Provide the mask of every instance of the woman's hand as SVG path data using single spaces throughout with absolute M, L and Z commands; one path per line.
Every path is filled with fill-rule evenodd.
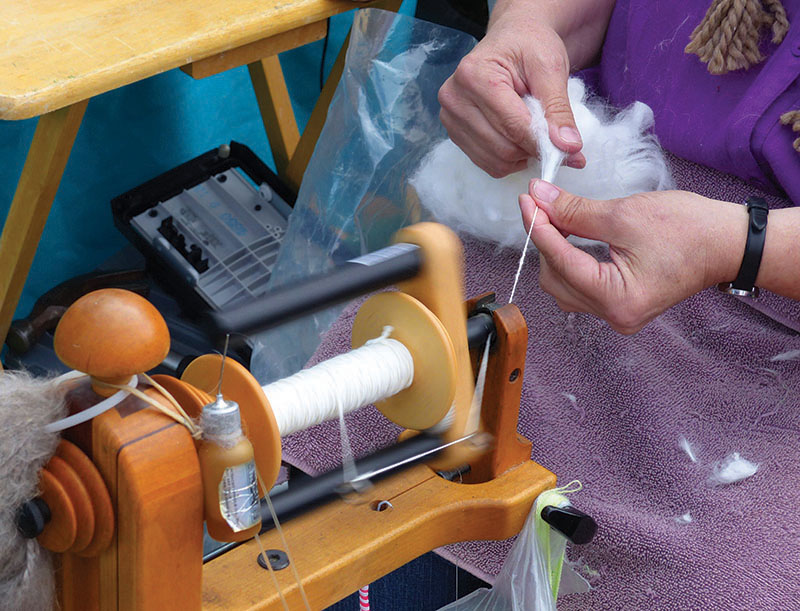
M 538 156 L 537 146 L 530 128 L 530 114 L 521 97 L 530 93 L 541 101 L 549 127 L 550 138 L 556 147 L 568 153 L 566 164 L 578 168 L 585 166 L 581 137 L 577 129 L 567 95 L 567 81 L 571 66 L 580 67 L 590 62 L 600 49 L 614 3 L 608 0 L 581 0 L 553 3 L 540 0 L 500 1 L 495 8 L 487 35 L 462 61 L 455 73 L 440 89 L 439 98 L 442 108 L 440 117 L 451 139 L 480 167 L 492 176 L 498 178 L 524 168 L 529 158 Z
M 526 230 L 530 227 L 535 205 L 539 207 L 531 237 L 540 253 L 540 286 L 554 296 L 560 308 L 567 311 L 589 312 L 607 320 L 612 328 L 624 334 L 635 333 L 666 309 L 705 288 L 735 278 L 742 260 L 747 232 L 748 218 L 745 206 L 709 199 L 686 191 L 667 191 L 637 194 L 626 198 L 606 201 L 589 200 L 572 195 L 542 180 L 531 181 L 529 194 L 520 195 L 520 205 Z M 599 262 L 593 256 L 569 243 L 564 236 L 571 235 L 608 242 L 611 262 Z

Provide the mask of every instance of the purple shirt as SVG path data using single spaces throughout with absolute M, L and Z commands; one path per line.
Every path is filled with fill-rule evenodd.
M 800 0 L 782 0 L 791 26 L 781 45 L 769 43 L 771 33 L 763 32 L 765 61 L 751 68 L 722 75 L 711 75 L 698 57 L 683 52 L 693 30 L 704 17 L 711 0 L 694 1 L 618 0 L 608 30 L 601 58 L 599 81 L 600 92 L 617 105 L 627 105 L 638 99 L 648 104 L 655 113 L 655 131 L 663 147 L 679 156 L 738 176 L 767 191 L 785 192 L 795 204 L 800 204 L 800 154 L 792 148 L 792 141 L 800 135 L 778 121 L 781 113 L 800 108 Z

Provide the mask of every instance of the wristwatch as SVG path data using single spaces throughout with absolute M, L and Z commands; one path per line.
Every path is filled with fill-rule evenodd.
M 749 217 L 748 232 L 743 259 L 738 275 L 733 282 L 719 284 L 718 288 L 724 292 L 735 296 L 756 298 L 759 294 L 759 289 L 755 286 L 764 247 L 769 209 L 764 199 L 756 197 L 748 197 L 746 201 Z

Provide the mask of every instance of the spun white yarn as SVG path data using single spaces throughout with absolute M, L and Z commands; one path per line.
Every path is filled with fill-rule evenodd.
M 551 142 L 549 135 L 548 126 L 544 116 L 543 108 L 537 99 L 529 97 L 527 102 L 532 118 L 531 128 L 536 138 L 540 156 L 541 179 L 552 183 L 566 155 Z M 528 248 L 531 244 L 531 234 L 534 227 L 539 206 L 535 206 L 522 252 L 510 294 L 509 303 L 512 303 L 525 261 Z
M 489 357 L 492 335 L 487 338 L 479 366 L 478 373 L 465 429 L 465 434 L 470 434 L 478 430 L 480 425 L 480 421 Z
M 587 98 L 585 85 L 579 78 L 569 78 L 568 93 L 575 120 L 584 142 L 582 150 L 587 160 L 586 168 L 579 170 L 556 165 L 557 173 L 552 173 L 536 159 L 530 159 L 527 169 L 500 179 L 494 179 L 472 163 L 466 155 L 449 139 L 439 142 L 423 160 L 410 182 L 417 192 L 421 203 L 441 222 L 458 231 L 465 232 L 484 240 L 519 249 L 527 242 L 518 206 L 518 194 L 527 192 L 530 179 L 554 175 L 553 182 L 573 194 L 594 199 L 613 199 L 639 192 L 673 188 L 673 182 L 663 153 L 655 137 L 649 131 L 653 124 L 653 112 L 645 103 L 637 102 L 618 113 L 598 98 Z M 548 133 L 540 103 L 529 96 L 524 99 L 532 115 L 531 128 L 534 133 Z M 594 241 L 571 237 L 571 242 L 579 244 L 594 244 Z M 556 157 L 544 154 L 549 160 Z
M 407 348 L 400 342 L 387 336 L 392 328 L 386 328 L 382 336 L 369 341 L 363 346 L 320 363 L 310 368 L 262 387 L 275 415 L 281 437 L 337 417 L 340 411 L 345 414 L 361 407 L 389 397 L 409 387 L 413 381 L 414 371 L 413 359 Z

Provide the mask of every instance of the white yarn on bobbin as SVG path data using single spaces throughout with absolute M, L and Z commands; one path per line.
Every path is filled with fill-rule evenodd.
M 413 359 L 407 348 L 400 342 L 388 337 L 392 327 L 385 327 L 382 335 L 349 352 L 332 358 L 300 372 L 262 387 L 276 418 L 280 435 L 284 436 L 337 417 L 340 409 L 345 413 L 390 397 L 409 387 L 413 381 L 414 371 Z

